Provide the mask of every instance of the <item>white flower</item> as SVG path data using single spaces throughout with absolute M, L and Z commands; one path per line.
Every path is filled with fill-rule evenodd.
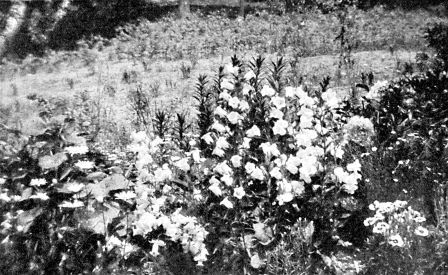
M 260 181 L 264 179 L 264 174 L 263 172 L 260 168 L 256 167 L 254 171 L 250 174 L 252 178 L 260 180 Z
M 393 246 L 402 247 L 404 246 L 404 242 L 400 235 L 396 234 L 391 236 L 390 235 L 388 243 Z
M 226 64 L 224 67 L 224 73 L 229 74 L 238 74 L 239 68 L 238 66 L 234 66 L 231 64 Z
M 336 108 L 339 106 L 340 102 L 336 92 L 331 89 L 328 89 L 326 92 L 322 93 L 322 99 L 325 101 L 326 105 L 332 109 Z
M 412 220 L 416 221 L 414 222 L 421 223 L 426 221 L 426 218 L 424 217 L 417 217 Z
M 292 174 L 297 174 L 298 170 L 299 171 L 298 167 L 300 164 L 301 163 L 300 158 L 293 156 L 290 156 L 286 162 L 286 169 Z
M 80 154 L 86 154 L 89 150 L 89 148 L 85 145 L 81 145 L 77 146 L 71 146 L 63 148 L 71 155 Z
M 260 90 L 261 95 L 265 96 L 269 96 L 270 97 L 275 95 L 276 93 L 274 89 L 268 85 L 264 85 L 261 91 Z
M 246 173 L 250 174 L 254 171 L 256 167 L 254 163 L 248 162 L 247 164 L 246 162 L 245 169 Z
M 232 169 L 227 165 L 226 161 L 225 161 L 216 165 L 213 171 L 218 173 L 222 175 L 230 174 L 232 173 Z
M 172 176 L 172 172 L 168 166 L 167 164 L 164 164 L 162 168 L 157 168 L 154 172 L 154 181 L 158 182 L 162 182 L 171 178 Z
M 64 208 L 77 208 L 85 206 L 83 202 L 78 200 L 74 200 L 73 202 L 65 201 L 61 204 L 60 203 L 59 207 Z
M 225 183 L 228 186 L 232 186 L 234 181 L 232 177 L 228 174 L 225 175 L 224 174 L 221 178 L 221 181 Z
M 224 89 L 229 90 L 233 90 L 235 86 L 234 85 L 233 83 L 226 79 L 224 79 L 221 84 L 221 87 Z M 221 96 L 223 93 L 220 94 L 220 98 L 222 98 L 227 101 L 229 98 L 230 100 L 230 95 L 227 97 L 225 94 L 224 97 L 221 97 Z M 227 95 L 229 94 L 227 93 L 226 93 Z
M 124 201 L 128 201 L 133 199 L 137 197 L 136 196 L 135 192 L 131 191 L 122 191 L 122 192 L 115 194 L 115 196 L 116 198 Z
M 220 196 L 222 195 L 222 191 L 219 186 L 220 185 L 215 183 L 211 185 L 210 185 L 208 189 L 213 192 L 216 196 Z
M 300 95 L 305 94 L 305 93 L 302 88 L 303 87 L 286 87 L 285 90 L 285 96 L 289 98 L 298 97 L 300 97 Z
M 232 156 L 230 160 L 232 164 L 232 166 L 236 168 L 241 166 L 241 163 L 242 157 L 238 155 L 233 155 L 235 156 Z
M 0 178 L 0 185 L 3 185 L 6 181 L 6 179 L 4 178 Z
M 7 193 L 0 193 L 0 201 L 6 202 L 10 202 L 11 200 L 11 199 L 8 195 Z
M 303 182 L 299 181 L 291 181 L 290 183 L 292 187 L 292 189 L 295 194 L 299 196 L 302 195 L 305 190 L 305 187 Z
M 36 192 L 36 194 L 32 195 L 30 198 L 42 200 L 44 201 L 49 199 L 48 195 L 46 193 L 42 192 Z
M 238 108 L 239 104 L 240 104 L 240 100 L 236 97 L 231 97 L 233 98 L 230 98 L 228 102 L 229 106 L 230 106 L 235 109 Z
M 242 94 L 246 96 L 250 93 L 249 92 L 254 90 L 254 88 L 250 85 L 246 83 L 243 84 Z
M 183 158 L 179 160 L 180 161 L 175 162 L 175 166 L 179 168 L 181 170 L 185 172 L 189 171 L 190 170 L 190 166 L 188 162 L 188 158 Z
M 226 138 L 221 136 L 221 138 L 220 136 L 216 142 L 216 147 L 221 149 L 225 149 L 224 150 L 229 148 L 230 146 L 231 145 L 227 142 Z
M 286 134 L 286 129 L 287 129 L 289 125 L 288 122 L 282 119 L 281 119 L 277 121 L 276 121 L 273 128 L 273 131 L 275 135 L 280 135 L 282 136 Z
M 233 194 L 236 198 L 241 199 L 246 195 L 245 191 L 243 187 L 236 187 L 238 188 L 234 188 L 234 194 Z
M 286 102 L 284 97 L 274 96 L 276 97 L 272 97 L 270 103 L 271 101 L 271 104 L 275 106 L 277 109 L 281 109 L 285 107 L 286 107 Z
M 214 141 L 211 135 L 211 133 L 207 133 L 200 138 L 202 139 L 208 144 L 214 143 L 212 142 Z
M 79 192 L 83 189 L 84 185 L 80 183 L 71 182 L 73 183 L 69 183 L 64 186 L 67 190 L 74 193 L 78 193 Z
M 246 133 L 247 137 L 251 138 L 253 137 L 257 137 L 261 135 L 260 130 L 256 125 L 253 125 L 250 129 L 246 131 Z
M 302 165 L 299 170 L 300 176 L 301 179 L 307 183 L 311 183 L 311 176 L 315 175 L 317 172 L 318 171 L 316 165 L 317 160 L 316 157 L 308 157 L 307 160 L 302 162 Z
M 92 169 L 94 167 L 94 163 L 90 161 L 79 161 L 74 165 L 76 166 L 80 169 L 86 169 L 84 170 Z
M 239 105 L 239 109 L 244 112 L 245 111 L 249 110 L 250 108 L 250 107 L 247 101 L 243 100 L 241 100 Z
M 250 138 L 244 137 L 243 140 L 243 144 L 241 146 L 242 148 L 249 149 L 250 147 L 250 143 L 252 139 Z
M 277 156 L 281 155 L 280 154 L 280 152 L 278 149 L 276 143 L 272 144 L 268 142 L 264 142 L 266 143 L 262 143 L 260 146 L 262 149 L 266 157 Z
M 220 203 L 220 204 L 225 206 L 225 207 L 229 209 L 233 208 L 233 203 L 230 201 L 229 201 L 228 197 L 224 198 Z
M 227 112 L 219 106 L 214 110 L 214 114 L 222 118 L 226 117 L 227 116 Z
M 251 81 L 250 80 L 256 77 L 255 73 L 251 70 L 250 70 L 244 75 L 244 79 L 247 81 Z
M 357 158 L 354 162 L 347 165 L 347 170 L 353 172 L 360 172 L 361 170 L 361 165 L 358 159 Z
M 279 167 L 274 167 L 270 172 L 271 177 L 275 178 L 279 180 L 281 180 L 283 177 Z
M 373 233 L 378 234 L 385 234 L 390 227 L 388 223 L 384 222 L 378 222 L 374 227 L 372 231 Z
M 419 236 L 425 237 L 429 235 L 429 231 L 425 228 L 421 226 L 419 226 L 415 229 L 414 233 Z
M 200 156 L 201 151 L 198 149 L 196 149 L 190 152 L 193 159 L 195 163 L 198 163 L 202 161 L 201 157 Z
M 244 118 L 237 112 L 233 111 L 227 115 L 227 118 L 231 124 L 236 124 L 241 120 Z
M 46 180 L 42 178 L 38 178 L 40 179 L 32 179 L 29 185 L 32 186 L 34 186 L 39 187 L 47 184 Z
M 282 119 L 284 115 L 284 113 L 280 110 L 276 108 L 273 108 L 270 113 L 269 117 L 271 118 Z
M 211 128 L 215 130 L 220 133 L 223 133 L 227 131 L 226 127 L 220 123 L 216 121 L 212 124 Z
M 311 129 L 301 129 L 299 133 L 294 136 L 297 146 L 300 146 L 307 147 L 311 146 L 313 141 L 318 137 L 318 135 L 316 131 Z
M 164 246 L 166 245 L 164 241 L 158 240 L 151 240 L 153 241 L 149 241 L 154 244 L 153 245 L 150 253 L 153 257 L 157 257 L 159 254 L 159 248 L 160 246 Z

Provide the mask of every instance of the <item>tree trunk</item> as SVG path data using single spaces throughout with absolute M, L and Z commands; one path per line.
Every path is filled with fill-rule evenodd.
M 240 9 L 239 10 L 239 16 L 243 17 L 244 19 L 245 15 L 245 0 L 239 0 Z
M 0 34 L 0 61 L 8 49 L 11 42 L 18 33 L 23 22 L 25 18 L 27 7 L 25 1 L 21 0 L 16 0 L 12 2 L 8 15 L 7 14 L 6 21 L 4 29 Z
M 179 0 L 179 16 L 182 18 L 184 18 L 188 16 L 190 12 L 190 4 L 189 0 Z

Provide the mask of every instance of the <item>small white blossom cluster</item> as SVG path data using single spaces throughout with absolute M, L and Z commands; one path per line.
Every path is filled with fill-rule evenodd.
M 204 242 L 208 233 L 198 222 L 195 217 L 185 216 L 180 213 L 180 210 L 179 210 L 170 215 L 166 215 L 160 212 L 142 212 L 134 224 L 134 228 L 133 230 L 135 235 L 142 235 L 144 236 L 161 226 L 165 231 L 165 235 L 169 238 L 170 241 L 181 243 L 185 253 L 190 253 L 194 256 L 194 260 L 201 266 L 207 259 L 208 252 Z M 154 257 L 159 254 L 158 247 L 166 245 L 162 240 L 157 240 L 153 242 L 153 247 L 151 253 Z
M 407 206 L 407 202 L 398 200 L 394 202 L 381 202 L 375 201 L 373 204 L 369 205 L 369 209 L 375 212 L 374 216 L 364 220 L 364 226 L 372 226 L 373 233 L 382 236 L 387 239 L 388 243 L 392 246 L 400 247 L 409 246 L 413 236 L 423 237 L 427 237 L 430 233 L 428 229 L 421 225 L 427 220 L 418 211 L 414 210 L 411 206 Z

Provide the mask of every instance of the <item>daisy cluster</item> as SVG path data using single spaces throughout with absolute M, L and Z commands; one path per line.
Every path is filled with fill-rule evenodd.
M 373 204 L 369 205 L 369 209 L 375 212 L 374 216 L 364 220 L 364 225 L 367 226 L 372 227 L 372 232 L 376 235 L 384 237 L 391 246 L 399 247 L 410 246 L 415 236 L 420 237 L 426 237 L 430 234 L 429 230 L 422 225 L 426 220 L 422 214 L 408 206 L 406 201 L 400 201 L 398 200 L 394 202 L 381 202 L 375 201 Z

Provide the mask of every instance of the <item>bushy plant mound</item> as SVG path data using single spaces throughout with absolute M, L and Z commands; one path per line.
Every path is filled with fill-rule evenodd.
M 157 127 L 154 133 L 133 133 L 126 157 L 95 152 L 78 133 L 76 125 L 67 119 L 31 137 L 18 154 L 2 158 L 1 182 L 2 234 L 3 271 L 24 273 L 30 271 L 59 272 L 95 272 L 145 269 L 154 271 L 169 270 L 179 274 L 186 271 L 229 272 L 272 270 L 272 265 L 265 259 L 272 259 L 269 253 L 295 227 L 305 231 L 299 235 L 306 248 L 300 257 L 312 263 L 313 269 L 335 269 L 329 257 L 339 250 L 365 237 L 354 222 L 362 223 L 362 209 L 366 209 L 361 166 L 357 156 L 343 153 L 346 147 L 366 148 L 373 133 L 372 122 L 359 116 L 351 117 L 340 109 L 336 96 L 326 90 L 327 81 L 322 83 L 322 90 L 313 92 L 299 87 L 285 87 L 282 75 L 285 65 L 281 59 L 268 69 L 263 66 L 264 60 L 260 57 L 247 65 L 233 57 L 232 64 L 222 68 L 211 86 L 202 77 L 202 85 L 197 85 L 198 114 L 197 133 L 182 134 L 182 141 Z M 11 265 L 14 260 L 23 264 Z

